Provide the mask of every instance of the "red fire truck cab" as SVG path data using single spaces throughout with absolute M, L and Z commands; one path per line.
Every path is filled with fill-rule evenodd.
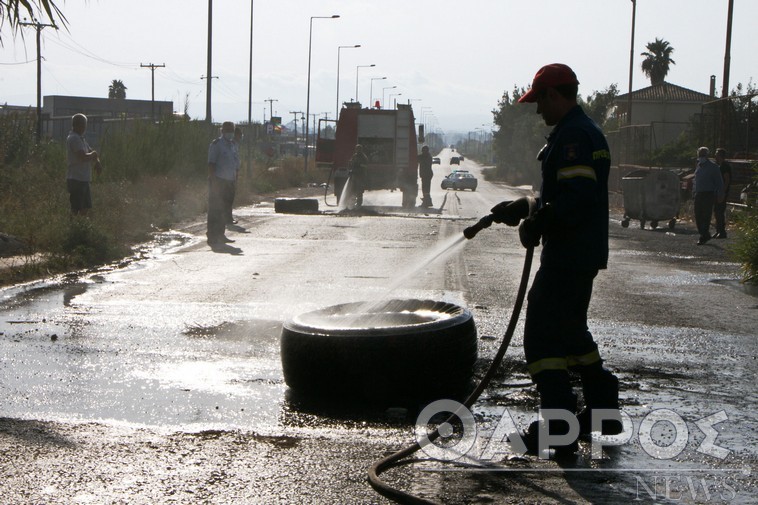
M 345 103 L 336 122 L 336 127 L 332 138 L 328 138 L 329 128 L 321 127 L 322 123 L 335 123 L 333 120 L 320 120 L 316 150 L 316 162 L 321 166 L 329 166 L 334 179 L 334 194 L 339 198 L 348 176 L 349 162 L 354 152 L 356 144 L 361 144 L 368 159 L 367 171 L 366 190 L 400 189 L 403 195 L 402 207 L 414 207 L 418 193 L 417 137 L 415 130 L 415 120 L 411 106 L 398 104 L 396 110 L 388 110 L 361 108 L 360 102 Z

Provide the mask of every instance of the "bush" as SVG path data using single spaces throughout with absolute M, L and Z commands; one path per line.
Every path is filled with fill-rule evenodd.
M 66 166 L 65 143 L 55 142 L 35 144 L 36 126 L 33 115 L 0 116 L 0 231 L 16 237 L 25 244 L 26 262 L 12 272 L 0 272 L 0 283 L 13 282 L 111 261 L 131 254 L 131 246 L 148 240 L 154 231 L 167 229 L 179 222 L 191 218 L 195 219 L 207 211 L 207 146 L 218 134 L 218 128 L 202 122 L 170 121 L 154 124 L 148 121 L 114 122 L 103 136 L 99 151 L 104 167 L 103 173 L 92 182 L 93 208 L 86 218 L 71 218 L 65 180 Z M 241 152 L 243 159 L 235 201 L 239 205 L 249 204 L 260 194 L 315 181 L 325 182 L 326 174 L 314 168 L 313 160 L 307 173 L 303 169 L 303 158 L 269 159 L 257 149 Z
M 735 214 L 735 228 L 737 232 L 735 242 L 732 247 L 732 251 L 736 258 L 742 265 L 743 282 L 758 283 L 758 207 L 754 206 L 749 206 L 745 211 Z M 755 180 L 758 181 L 758 165 L 754 165 L 753 169 L 756 173 Z
M 79 217 L 71 219 L 67 231 L 64 236 L 61 246 L 61 251 L 74 259 L 73 263 L 78 263 L 78 266 L 84 266 L 101 263 L 111 259 L 109 245 L 110 239 L 102 230 L 97 228 L 93 222 L 88 219 Z

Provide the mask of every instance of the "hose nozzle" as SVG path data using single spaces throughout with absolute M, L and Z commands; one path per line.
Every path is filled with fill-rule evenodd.
M 486 228 L 490 227 L 494 220 L 494 216 L 492 214 L 482 217 L 476 224 L 464 229 L 463 233 L 466 239 L 471 239 L 475 237 L 478 233 L 480 231 Z

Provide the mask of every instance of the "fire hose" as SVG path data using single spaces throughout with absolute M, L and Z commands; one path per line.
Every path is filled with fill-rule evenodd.
M 529 279 L 534 251 L 533 247 L 527 247 L 520 282 L 511 316 L 500 346 L 487 371 L 478 385 L 469 395 L 462 405 L 468 409 L 473 405 L 491 381 L 503 359 L 512 339 L 523 304 Z M 380 474 L 393 467 L 414 462 L 415 460 L 402 461 L 423 448 L 418 441 L 413 444 L 395 452 L 374 463 L 368 470 L 369 483 L 380 494 L 399 503 L 408 504 L 435 504 L 436 502 L 424 499 L 394 488 L 379 478 Z M 480 231 L 490 226 L 494 220 L 494 216 L 489 215 L 482 218 L 475 224 L 463 231 L 464 236 L 468 239 L 472 239 Z M 432 442 L 440 437 L 439 427 L 428 435 L 428 440 Z M 455 420 L 456 413 L 452 413 L 445 423 Z

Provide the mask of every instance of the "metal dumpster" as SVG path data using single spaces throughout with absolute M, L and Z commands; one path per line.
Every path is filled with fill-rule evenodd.
M 680 203 L 680 180 L 678 175 L 670 170 L 660 169 L 646 169 L 633 171 L 622 177 L 621 184 L 624 206 L 624 215 L 621 225 L 625 228 L 629 226 L 630 219 L 638 219 L 640 223 L 640 228 L 644 228 L 648 220 L 652 229 L 657 228 L 659 221 L 668 220 L 668 225 L 670 229 L 674 228 L 678 215 Z

